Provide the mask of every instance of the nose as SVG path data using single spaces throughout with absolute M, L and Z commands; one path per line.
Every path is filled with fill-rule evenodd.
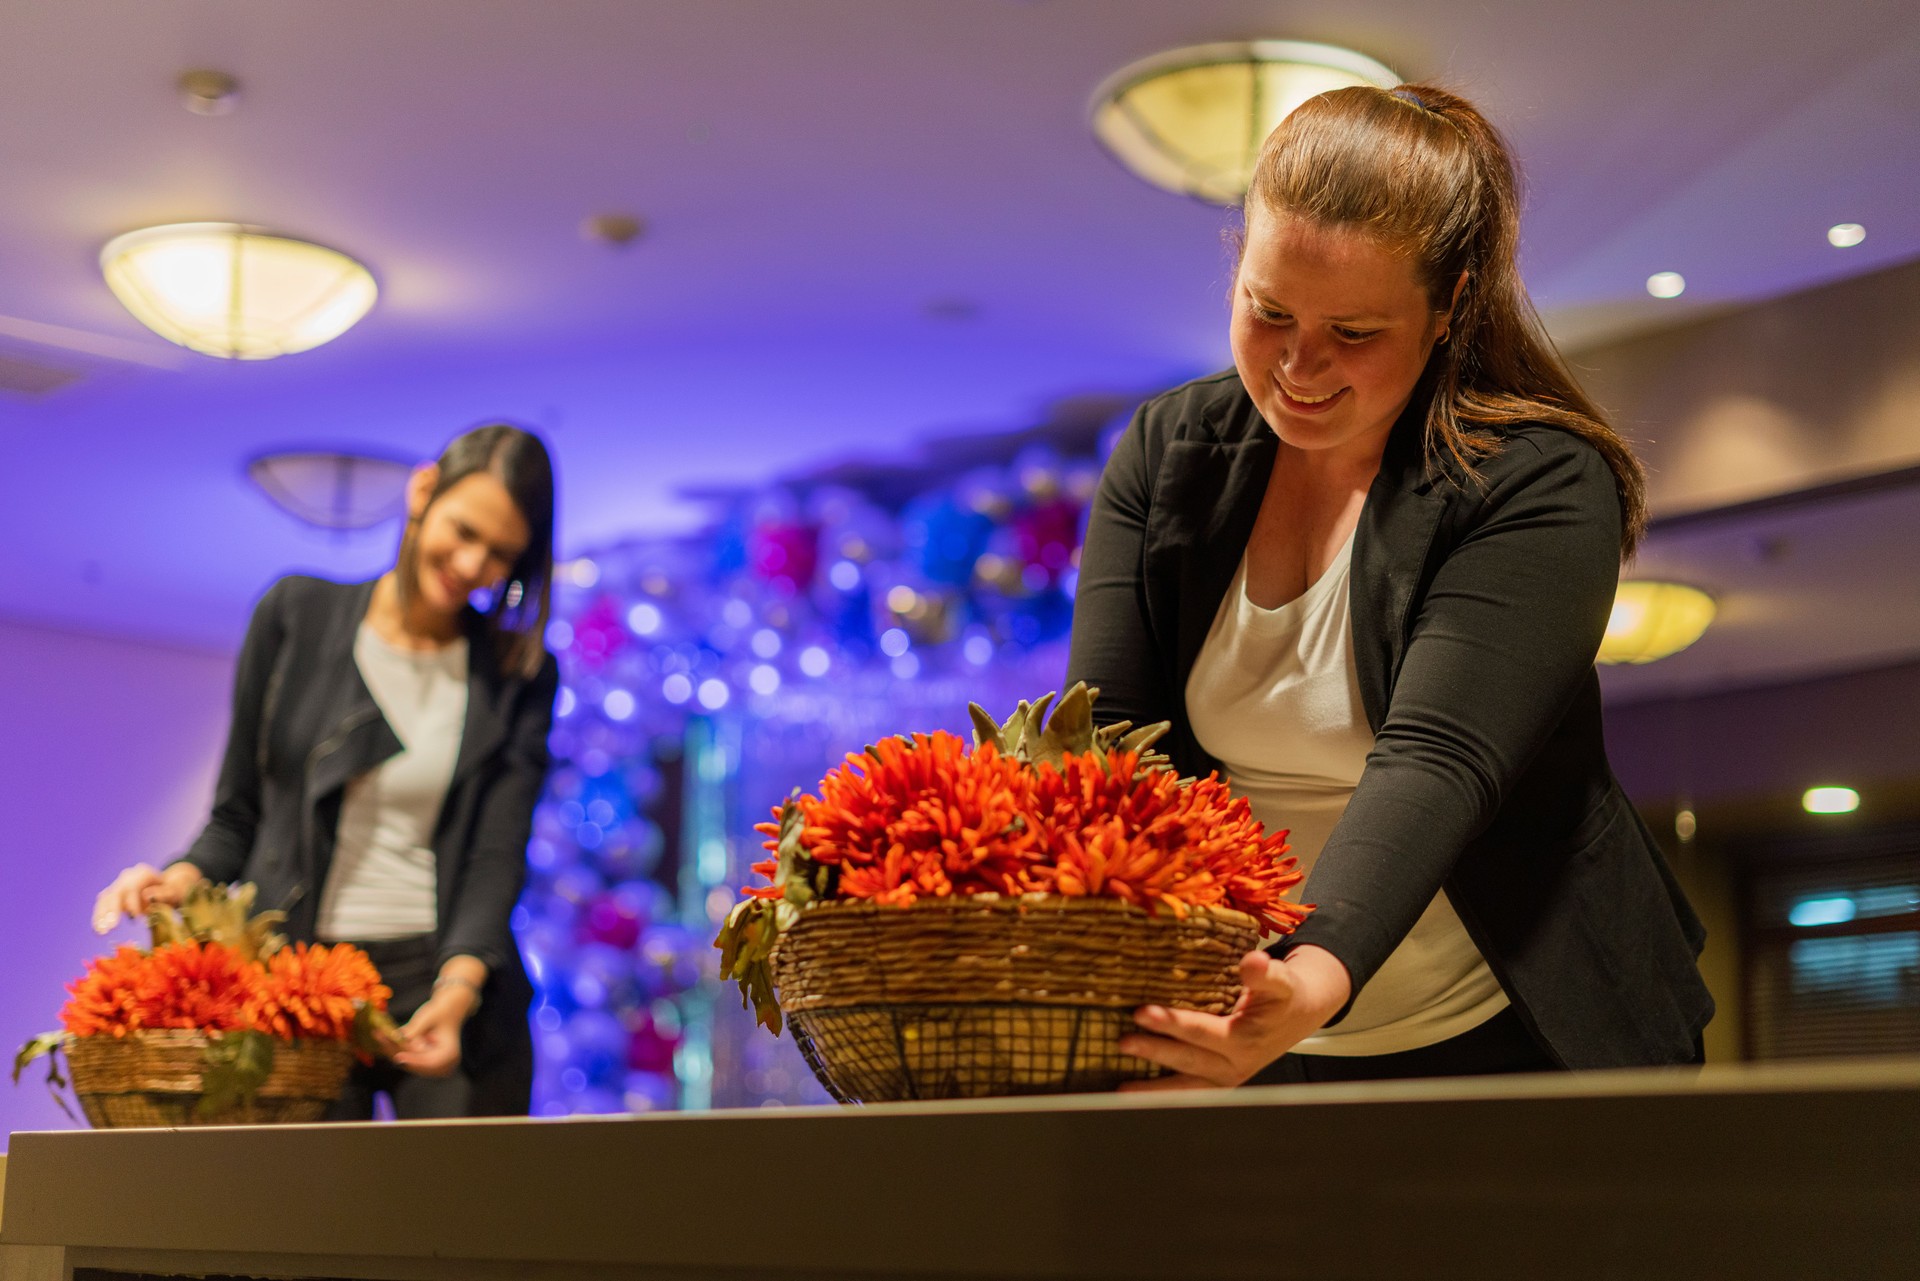
M 483 574 L 488 554 L 484 546 L 470 545 L 457 549 L 451 559 L 451 565 L 457 575 L 465 582 L 478 582 Z
M 1283 353 L 1280 363 L 1281 372 L 1297 386 L 1306 387 L 1329 366 L 1331 354 L 1330 345 L 1325 339 L 1311 334 L 1296 332 Z

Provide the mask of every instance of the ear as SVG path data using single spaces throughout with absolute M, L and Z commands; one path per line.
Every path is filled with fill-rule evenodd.
M 406 487 L 406 499 L 409 522 L 420 520 L 428 506 L 439 478 L 438 463 L 425 463 L 415 468 L 408 479 Z
M 1456 280 L 1446 311 L 1438 316 L 1438 330 L 1435 338 L 1435 342 L 1445 342 L 1449 338 L 1454 312 L 1469 280 L 1469 273 L 1463 270 Z

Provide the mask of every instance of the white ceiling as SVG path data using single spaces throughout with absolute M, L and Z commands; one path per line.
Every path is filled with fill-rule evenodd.
M 426 453 L 476 419 L 508 415 L 544 426 L 561 454 L 565 550 L 698 521 L 681 489 L 740 485 L 845 458 L 894 458 L 934 435 L 1027 427 L 1064 397 L 1145 392 L 1224 364 L 1222 212 L 1145 188 L 1098 150 L 1085 126 L 1088 93 L 1117 66 L 1176 44 L 1268 35 L 1342 42 L 1476 97 L 1511 134 L 1532 180 L 1526 258 L 1531 287 L 1564 340 L 1579 341 L 1920 256 L 1920 51 L 1913 3 L 1670 3 L 1162 0 L 700 0 L 328 0 L 0 0 L 0 351 L 74 362 L 88 377 L 38 400 L 0 398 L 11 488 L 0 515 L 7 616 L 199 646 L 231 648 L 255 592 L 288 567 L 370 573 L 391 553 L 392 530 L 338 540 L 298 528 L 247 487 L 240 465 L 268 447 L 344 442 Z M 93 260 L 105 239 L 136 226 L 198 218 L 246 220 L 345 247 L 374 267 L 385 293 L 370 319 L 328 348 L 266 364 L 228 364 L 177 352 L 138 328 L 104 289 Z M 239 110 L 218 119 L 188 114 L 171 86 L 194 66 L 231 71 L 244 85 Z M 647 238 L 621 253 L 582 240 L 578 223 L 605 209 L 644 215 Z M 1656 270 L 1681 270 L 1691 286 L 1679 304 L 1649 300 L 1642 282 Z M 1867 243 L 1838 252 L 1823 235 L 1834 221 L 1866 223 Z M 972 308 L 969 320 L 928 314 L 942 300 Z

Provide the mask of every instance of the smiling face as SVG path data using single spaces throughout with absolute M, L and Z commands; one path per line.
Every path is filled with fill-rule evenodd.
M 1445 331 L 1449 314 L 1435 311 L 1416 277 L 1413 261 L 1362 232 L 1257 209 L 1251 215 L 1234 289 L 1231 343 L 1238 374 L 1268 424 L 1288 446 L 1364 462 L 1377 462 L 1392 426 L 1407 403 L 1438 337 Z
M 461 478 L 436 497 L 431 494 L 439 472 L 430 465 L 416 471 L 409 483 L 409 511 L 417 523 L 410 541 L 415 597 L 422 609 L 446 619 L 457 615 L 477 588 L 496 586 L 506 577 L 526 549 L 530 536 L 528 523 L 501 481 L 489 472 L 475 472 Z

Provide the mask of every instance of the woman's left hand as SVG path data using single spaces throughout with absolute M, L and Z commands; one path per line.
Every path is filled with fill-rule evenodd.
M 445 984 L 427 1001 L 400 1030 L 405 1048 L 393 1056 L 393 1061 L 410 1072 L 427 1077 L 448 1077 L 458 1068 L 461 1056 L 461 1030 L 474 1005 L 473 993 L 463 984 Z
M 1125 1083 L 1119 1088 L 1128 1091 L 1233 1087 L 1243 1083 L 1315 1031 L 1345 1005 L 1352 986 L 1345 967 L 1332 953 L 1314 945 L 1301 945 L 1279 961 L 1262 951 L 1246 953 L 1239 968 L 1244 991 L 1234 1009 L 1225 1016 L 1150 1005 L 1136 1011 L 1135 1022 L 1143 1031 L 1122 1036 L 1119 1050 L 1170 1069 L 1171 1075 Z

